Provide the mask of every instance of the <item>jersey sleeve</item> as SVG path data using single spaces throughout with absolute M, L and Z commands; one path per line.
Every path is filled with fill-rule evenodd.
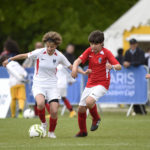
M 42 51 L 42 49 L 37 49 L 33 51 L 28 53 L 28 58 L 35 59 L 37 59 L 40 54 Z
M 110 64 L 113 65 L 119 64 L 119 62 L 117 60 L 110 51 L 107 51 L 107 58 Z
M 62 54 L 61 55 L 61 62 L 60 63 L 68 68 L 70 65 L 71 67 L 71 64 L 66 57 Z
M 90 48 L 86 49 L 79 57 L 82 61 L 82 65 L 83 64 L 88 60 L 90 52 Z

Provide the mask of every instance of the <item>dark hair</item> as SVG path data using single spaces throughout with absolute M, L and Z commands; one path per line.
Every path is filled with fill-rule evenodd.
M 56 44 L 56 46 L 59 46 L 61 44 L 62 40 L 62 38 L 60 34 L 56 32 L 52 31 L 48 32 L 44 35 L 42 40 L 44 43 L 48 42 L 52 42 Z
M 9 38 L 4 42 L 4 49 L 5 47 L 7 51 L 8 50 L 10 52 L 15 52 L 17 55 L 19 52 L 19 47 L 16 41 L 13 40 Z
M 89 42 L 94 44 L 103 43 L 104 39 L 104 33 L 99 30 L 98 30 L 91 32 L 88 38 L 88 40 Z
M 118 55 L 122 55 L 123 53 L 123 49 L 121 48 L 119 48 L 117 52 L 118 52 Z
M 136 44 L 137 42 L 137 40 L 133 38 L 134 39 L 130 39 L 129 42 L 131 44 Z

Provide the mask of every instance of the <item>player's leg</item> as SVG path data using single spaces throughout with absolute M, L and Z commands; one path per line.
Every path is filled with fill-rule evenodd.
M 45 96 L 42 94 L 37 94 L 35 97 L 37 105 L 38 115 L 41 121 L 41 124 L 44 129 L 44 138 L 46 135 L 46 130 L 47 126 L 45 114 Z
M 56 138 L 55 134 L 54 133 L 57 123 L 57 115 L 59 106 L 59 102 L 58 99 L 54 99 L 50 101 L 50 113 L 51 115 L 49 121 L 50 126 L 49 127 L 48 137 L 52 138 Z
M 62 99 L 65 105 L 70 112 L 69 118 L 70 117 L 71 118 L 75 116 L 76 116 L 76 112 L 74 111 L 72 106 L 71 105 L 69 101 L 66 97 L 62 97 Z
M 45 115 L 45 98 L 43 94 L 38 94 L 38 96 L 37 94 L 35 98 L 36 100 L 38 112 L 39 117 L 42 123 L 45 123 L 46 122 Z
M 96 103 L 95 105 L 96 100 L 92 97 L 88 96 L 86 100 L 87 108 L 89 108 L 89 111 L 92 117 L 92 125 L 90 130 L 93 131 L 94 131 L 98 128 L 101 118 L 100 120 L 100 115 L 98 113 Z
M 95 131 L 98 127 L 100 123 L 101 118 L 100 117 L 97 110 L 96 101 L 106 93 L 108 91 L 105 89 L 106 88 L 100 85 L 99 85 L 97 86 L 96 86 L 92 88 L 91 87 L 91 91 L 89 95 L 86 100 L 86 104 L 87 108 L 89 108 L 90 113 L 92 117 L 92 122 L 91 131 Z
M 50 106 L 47 100 L 45 100 L 45 105 L 46 109 L 50 115 Z
M 46 94 L 47 92 L 46 98 L 48 101 L 50 105 L 50 113 L 49 124 L 49 128 L 48 137 L 52 138 L 56 138 L 55 134 L 54 133 L 57 123 L 57 116 L 59 105 L 59 99 L 61 98 L 59 92 L 57 88 L 49 88 L 48 90 L 47 88 Z
M 83 91 L 79 105 L 78 112 L 78 125 L 80 130 L 76 135 L 76 137 L 83 137 L 87 136 L 87 132 L 86 121 L 87 116 L 86 115 L 86 109 L 87 111 L 86 106 L 86 101 L 85 101 L 89 93 L 89 88 L 85 88 L 85 90 Z
M 21 84 L 17 86 L 17 97 L 19 108 L 19 113 L 18 118 L 23 118 L 23 111 L 25 103 L 26 97 L 25 88 L 24 84 Z
M 16 90 L 14 85 L 13 88 L 12 86 L 10 90 L 11 94 L 11 108 L 10 106 L 11 112 L 11 117 L 14 118 L 15 117 L 16 109 L 16 91 L 15 93 Z
M 16 99 L 11 99 L 11 108 L 10 106 L 11 110 L 11 117 L 14 118 L 15 118 L 16 108 Z
M 50 105 L 46 99 L 45 102 L 45 107 L 48 113 L 48 115 L 46 115 L 46 118 L 50 118 Z
M 78 125 L 80 130 L 76 135 L 76 137 L 83 137 L 87 136 L 87 132 L 86 121 L 87 116 L 86 113 L 86 109 L 87 111 L 86 106 L 79 106 L 78 111 Z

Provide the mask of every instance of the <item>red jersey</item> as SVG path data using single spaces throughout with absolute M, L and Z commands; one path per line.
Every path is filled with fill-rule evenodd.
M 87 48 L 79 58 L 81 59 L 83 64 L 88 60 L 89 62 L 89 69 L 93 70 L 92 71 L 88 76 L 88 81 L 86 87 L 90 88 L 91 87 L 99 85 L 101 85 L 105 87 L 107 89 L 109 88 L 110 80 L 110 74 L 108 69 L 106 69 L 106 63 L 108 62 L 112 65 L 120 64 L 119 63 L 115 58 L 111 52 L 107 49 L 106 48 L 102 48 L 102 49 L 99 53 L 95 54 L 92 50 L 90 46 L 89 48 Z

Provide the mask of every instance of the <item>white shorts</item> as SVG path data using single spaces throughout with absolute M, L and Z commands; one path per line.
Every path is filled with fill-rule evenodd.
M 106 94 L 107 90 L 104 86 L 100 85 L 97 86 L 96 86 L 89 88 L 85 88 L 82 94 L 81 99 L 79 103 L 80 106 L 86 106 L 86 100 L 88 96 L 89 96 L 95 99 L 96 102 L 99 98 L 100 98 Z
M 57 88 L 47 88 L 39 87 L 35 86 L 37 87 L 33 86 L 32 89 L 33 95 L 35 99 L 36 95 L 40 94 L 44 95 L 46 100 L 49 102 L 54 99 L 61 99 L 61 97 Z
M 58 88 L 59 93 L 61 97 L 66 97 L 67 95 L 67 88 Z

